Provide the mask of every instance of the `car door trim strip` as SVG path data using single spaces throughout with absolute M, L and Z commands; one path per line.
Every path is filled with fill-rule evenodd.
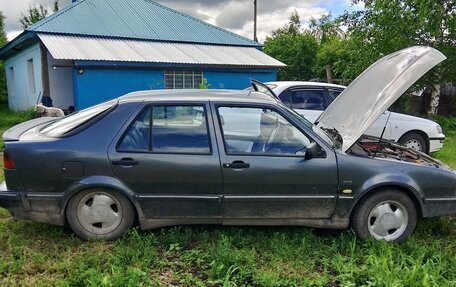
M 227 195 L 223 197 L 226 199 L 333 199 L 337 196 L 329 195 L 314 195 L 316 196 L 310 195 L 269 195 L 248 195 L 244 196 L 232 195 Z

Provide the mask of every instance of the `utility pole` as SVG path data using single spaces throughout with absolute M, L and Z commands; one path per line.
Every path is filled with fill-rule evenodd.
M 254 0 L 254 38 L 253 40 L 257 42 L 258 42 L 257 33 L 257 0 Z

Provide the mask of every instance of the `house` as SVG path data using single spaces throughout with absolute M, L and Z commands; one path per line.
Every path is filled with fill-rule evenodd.
M 205 80 L 211 88 L 222 89 L 242 89 L 247 87 L 251 78 L 263 81 L 276 81 L 277 69 L 285 65 L 263 53 L 261 44 L 235 34 L 149 0 L 79 0 L 31 26 L 13 40 L 0 49 L 0 59 L 5 60 L 9 104 L 11 109 L 22 110 L 32 107 L 43 97 L 51 97 L 54 106 L 65 109 L 72 105 L 79 110 L 136 90 L 196 88 Z

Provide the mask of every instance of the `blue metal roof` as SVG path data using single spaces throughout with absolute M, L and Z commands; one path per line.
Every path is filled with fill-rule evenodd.
M 261 44 L 172 9 L 150 0 L 79 0 L 59 11 L 27 28 L 27 31 L 42 33 L 49 33 L 94 36 L 137 39 L 193 43 L 202 43 L 243 46 L 261 46 Z

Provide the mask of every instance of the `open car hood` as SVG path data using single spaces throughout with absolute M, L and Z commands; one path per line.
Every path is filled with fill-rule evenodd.
M 436 65 L 446 59 L 442 53 L 431 47 L 415 46 L 395 52 L 382 58 L 369 67 L 350 84 L 330 105 L 321 115 L 316 122 L 328 125 L 336 129 L 342 138 L 343 141 L 341 149 L 345 153 L 358 139 L 380 116 L 384 112 L 410 87 L 421 77 L 428 71 Z

